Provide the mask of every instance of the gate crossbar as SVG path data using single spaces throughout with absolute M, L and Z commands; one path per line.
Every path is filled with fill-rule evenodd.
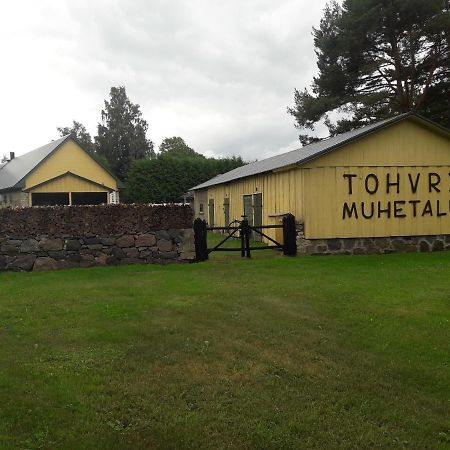
M 215 251 L 223 244 L 235 234 L 235 233 L 240 229 L 236 227 L 229 235 L 214 247 L 211 249 L 207 249 L 207 252 L 208 254 L 214 251 Z M 221 250 L 223 250 L 222 248 Z

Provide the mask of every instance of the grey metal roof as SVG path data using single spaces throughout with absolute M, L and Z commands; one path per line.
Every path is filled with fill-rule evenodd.
M 15 157 L 15 158 L 7 162 L 2 166 L 0 168 L 0 190 L 18 188 L 22 187 L 21 182 L 32 170 L 55 150 L 66 140 L 70 138 L 70 134 L 38 148 L 23 155 Z
M 197 190 L 243 178 L 271 171 L 295 164 L 303 164 L 322 155 L 342 146 L 347 143 L 386 126 L 404 119 L 412 115 L 420 117 L 410 113 L 406 113 L 359 128 L 355 130 L 340 134 L 289 152 L 278 155 L 242 166 L 223 174 L 221 174 L 207 181 L 192 188 L 192 190 Z

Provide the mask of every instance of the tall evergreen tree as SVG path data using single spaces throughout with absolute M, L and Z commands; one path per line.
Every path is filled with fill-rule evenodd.
M 148 123 L 143 119 L 139 104 L 133 104 L 128 98 L 124 86 L 111 88 L 109 101 L 105 101 L 105 106 L 101 113 L 102 122 L 98 124 L 98 136 L 95 138 L 96 150 L 99 155 L 103 155 L 108 161 L 112 169 L 121 180 L 125 180 L 129 171 L 132 161 L 150 157 L 154 155 L 153 144 L 151 140 L 147 139 L 146 135 L 148 128 Z
M 313 79 L 312 90 L 295 90 L 295 106 L 287 110 L 295 118 L 296 126 L 301 129 L 312 129 L 321 120 L 325 120 L 331 135 L 350 130 L 362 125 L 403 112 L 416 111 L 446 126 L 450 124 L 450 0 L 344 0 L 342 6 L 334 0 L 326 6 L 319 29 L 313 29 L 319 75 Z M 336 110 L 346 114 L 333 123 L 329 114 Z M 300 139 L 304 144 L 312 138 L 306 134 L 301 134 Z

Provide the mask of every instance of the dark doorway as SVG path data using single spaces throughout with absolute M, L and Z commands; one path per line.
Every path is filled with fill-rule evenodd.
M 72 205 L 90 205 L 107 204 L 107 192 L 72 192 Z
M 252 196 L 251 194 L 249 195 L 244 195 L 243 198 L 243 209 L 244 215 L 247 220 L 249 225 L 253 227 L 253 209 L 252 200 Z M 249 238 L 253 239 L 253 232 L 252 231 Z
M 214 199 L 209 199 L 208 206 L 209 223 L 208 225 L 213 228 L 215 219 L 214 214 Z
M 230 201 L 228 197 L 224 198 L 223 209 L 224 207 L 224 225 L 227 226 L 229 225 L 230 221 L 229 211 L 230 207 Z
M 243 198 L 243 209 L 245 218 L 247 219 L 250 226 L 254 225 L 253 224 L 253 210 L 252 199 L 252 195 L 244 195 Z
M 257 194 L 253 194 L 253 211 L 254 221 L 253 226 L 258 227 L 262 226 L 263 225 L 262 220 L 262 193 L 255 193 Z M 263 236 L 258 233 L 254 233 L 254 240 L 257 241 L 262 241 L 262 237 Z
M 52 193 L 32 193 L 31 200 L 33 206 L 48 206 L 65 205 L 69 205 L 69 193 L 60 193 L 54 192 Z

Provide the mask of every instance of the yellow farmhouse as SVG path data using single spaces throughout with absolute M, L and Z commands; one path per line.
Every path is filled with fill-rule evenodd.
M 73 205 L 90 204 L 115 203 L 119 201 L 118 191 L 122 187 L 119 180 L 82 147 L 76 138 L 68 135 L 16 158 L 12 152 L 8 161 L 0 165 L 0 207 L 11 206 Z
M 211 225 L 222 226 L 245 215 L 252 225 L 276 224 L 285 213 L 295 214 L 301 234 L 302 242 L 307 252 L 317 253 L 331 251 L 363 252 L 375 246 L 375 250 L 386 251 L 400 249 L 425 251 L 450 245 L 450 213 L 450 131 L 415 114 L 405 114 L 318 142 L 300 149 L 249 164 L 218 176 L 194 188 L 195 196 L 194 206 L 196 217 L 204 218 Z

